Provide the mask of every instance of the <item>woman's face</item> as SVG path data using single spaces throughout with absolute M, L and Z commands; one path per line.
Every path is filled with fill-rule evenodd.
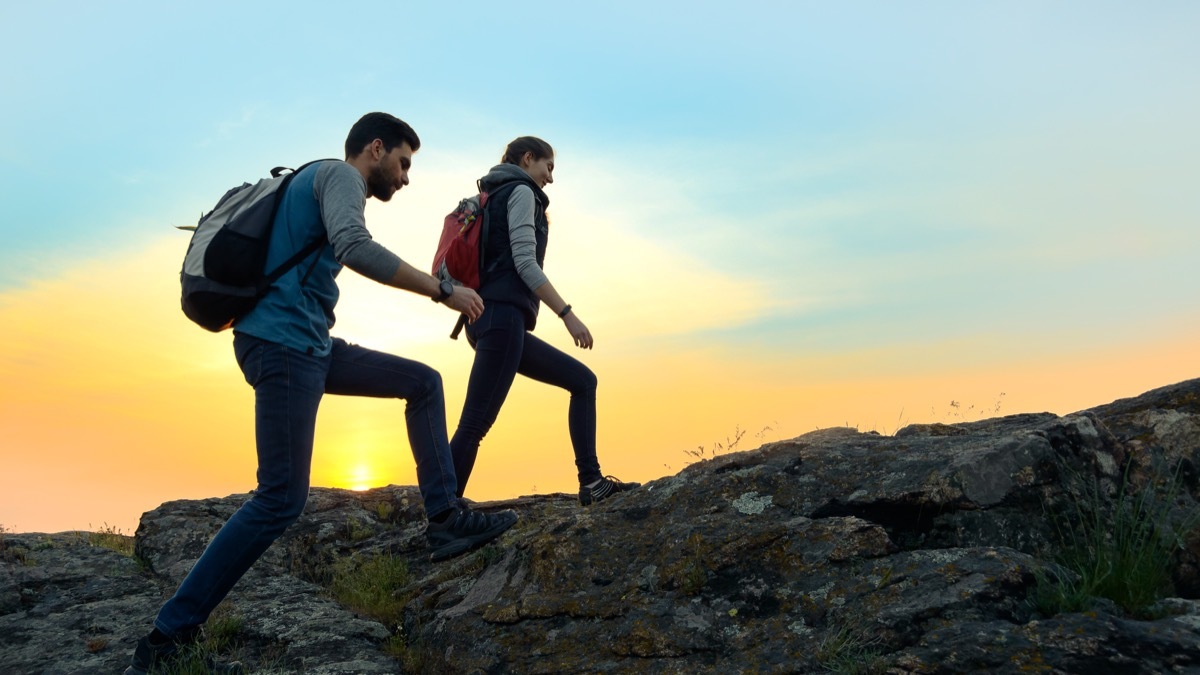
M 541 159 L 534 159 L 532 153 L 526 153 L 523 159 L 521 166 L 530 176 L 539 187 L 543 188 L 548 184 L 553 183 L 554 160 L 553 156 Z

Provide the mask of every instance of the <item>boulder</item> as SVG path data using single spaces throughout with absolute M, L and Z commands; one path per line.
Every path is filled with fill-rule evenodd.
M 911 425 L 888 437 L 839 427 L 697 462 L 677 473 L 584 509 L 571 494 L 536 495 L 475 505 L 483 510 L 515 508 L 522 520 L 494 543 L 438 565 L 428 560 L 419 495 L 411 485 L 359 491 L 313 488 L 304 514 L 235 587 L 225 611 L 240 619 L 229 652 L 265 671 L 319 673 L 424 672 L 470 673 L 653 672 L 673 673 L 794 672 L 961 673 L 1200 672 L 1200 582 L 1196 574 L 1196 462 L 1200 447 L 1200 380 L 1192 380 L 1073 415 L 1025 414 L 951 425 Z M 94 546 L 85 534 L 4 535 L 0 572 L 0 663 L 17 672 L 112 672 L 124 664 L 135 640 L 220 526 L 248 495 L 169 502 L 142 516 L 134 557 Z M 1047 612 L 1034 598 L 1045 580 L 1073 578 L 1054 558 L 1065 526 L 1076 526 L 1080 502 L 1109 508 L 1146 489 L 1169 499 L 1161 528 L 1183 542 L 1175 563 L 1174 595 L 1139 613 L 1099 599 L 1084 611 Z M 402 561 L 406 574 L 391 594 L 396 610 L 385 617 L 340 605 L 329 589 L 347 559 L 365 561 L 383 556 Z

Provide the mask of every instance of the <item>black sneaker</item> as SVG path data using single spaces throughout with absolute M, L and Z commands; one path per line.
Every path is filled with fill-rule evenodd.
M 163 641 L 152 640 L 150 635 L 162 635 L 156 632 L 143 637 L 139 640 L 130 665 L 124 670 L 124 675 L 147 675 L 148 673 L 168 671 L 193 661 L 204 666 L 210 673 L 226 675 L 245 675 L 249 672 L 239 662 L 217 663 L 203 654 L 195 645 L 200 633 L 197 629 L 173 640 L 164 636 Z
M 622 482 L 612 476 L 607 476 L 590 488 L 586 486 L 581 487 L 579 495 L 581 504 L 585 506 L 601 501 L 617 493 L 627 491 L 638 487 L 642 484 L 635 482 Z
M 518 514 L 511 509 L 495 513 L 486 513 L 465 508 L 459 508 L 442 523 L 428 522 L 426 530 L 427 541 L 432 550 L 431 561 L 436 562 L 468 551 L 496 538 L 518 521 Z

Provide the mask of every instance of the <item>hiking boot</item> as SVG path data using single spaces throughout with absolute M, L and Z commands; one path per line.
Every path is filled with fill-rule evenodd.
M 518 521 L 518 514 L 511 509 L 495 513 L 486 513 L 458 507 L 443 523 L 429 522 L 426 529 L 427 540 L 432 550 L 430 561 L 437 562 L 466 552 L 496 538 Z
M 582 486 L 579 494 L 581 505 L 586 506 L 603 500 L 617 493 L 627 491 L 638 487 L 642 484 L 635 482 L 622 482 L 612 476 L 607 476 L 591 487 Z
M 156 672 L 173 672 L 177 667 L 184 666 L 193 661 L 204 665 L 209 673 L 228 675 L 245 675 L 249 672 L 239 662 L 217 663 L 203 654 L 195 645 L 200 631 L 195 630 L 174 639 L 164 636 L 157 631 L 139 640 L 130 664 L 124 671 L 124 675 L 145 675 Z M 151 637 L 162 636 L 160 641 Z

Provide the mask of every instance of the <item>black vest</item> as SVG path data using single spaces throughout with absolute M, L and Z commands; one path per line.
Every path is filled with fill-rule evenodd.
M 508 217 L 508 202 L 513 190 L 518 185 L 524 184 L 531 188 L 535 196 L 534 221 L 536 248 L 536 263 L 543 269 L 548 240 L 548 219 L 546 215 L 547 196 L 530 180 L 517 179 L 503 184 L 489 193 L 486 209 L 487 229 L 482 283 L 478 293 L 485 302 L 504 302 L 517 305 L 525 316 L 526 330 L 532 331 L 535 327 L 540 301 L 520 277 L 516 269 L 512 256 Z

